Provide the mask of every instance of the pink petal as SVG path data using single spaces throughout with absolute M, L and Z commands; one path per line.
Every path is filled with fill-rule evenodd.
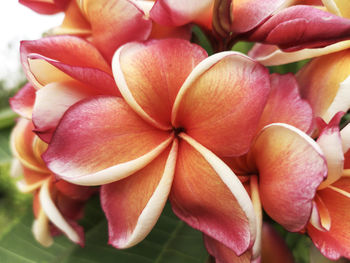
M 9 100 L 12 110 L 20 115 L 25 118 L 30 119 L 32 118 L 32 112 L 35 99 L 35 90 L 31 84 L 27 82 L 16 94 L 16 95 Z
M 174 127 L 183 127 L 189 135 L 211 150 L 219 156 L 230 156 L 241 155 L 247 152 L 257 129 L 258 121 L 261 115 L 267 99 L 270 88 L 270 83 L 267 69 L 244 55 L 234 52 L 224 52 L 213 55 L 201 62 L 192 72 L 186 80 L 180 90 L 175 101 L 172 112 L 172 123 Z
M 299 231 L 304 228 L 308 221 L 312 210 L 312 201 L 315 195 L 317 188 L 327 175 L 327 171 L 326 162 L 317 143 L 301 131 L 287 124 L 272 124 L 265 127 L 258 136 L 253 147 L 252 153 L 255 159 L 260 178 L 260 190 L 262 202 L 264 209 L 269 215 L 273 219 L 283 226 L 289 231 Z
M 151 231 L 162 211 L 168 197 L 173 179 L 175 168 L 177 152 L 177 141 L 175 141 L 171 149 L 166 150 L 148 165 L 134 174 L 120 181 L 102 186 L 101 191 L 101 199 L 102 207 L 107 217 L 109 228 L 109 243 L 118 248 L 125 248 L 130 247 L 138 243 L 145 238 L 147 234 Z
M 100 96 L 82 101 L 69 108 L 60 123 L 43 158 L 51 170 L 65 180 L 76 184 L 87 185 L 97 185 L 109 183 L 126 177 L 144 167 L 160 154 L 171 142 L 172 138 L 170 133 L 161 131 L 149 125 L 136 115 L 132 110 L 122 99 L 115 97 Z
M 310 48 L 323 47 L 327 45 L 350 38 L 350 20 L 342 18 L 310 6 L 297 5 L 285 9 L 273 16 L 254 31 L 249 38 L 252 41 L 262 42 L 266 44 L 273 44 L 289 51 L 293 51 L 305 48 Z
M 250 199 L 246 191 L 241 183 L 234 173 L 217 157 L 213 153 L 185 134 L 180 134 L 180 137 L 186 141 L 180 141 L 178 157 L 173 185 L 170 197 L 171 204 L 176 215 L 192 227 L 201 231 L 206 235 L 222 243 L 234 251 L 237 255 L 241 255 L 254 244 L 256 228 L 256 221 L 252 204 Z
M 34 11 L 41 14 L 52 14 L 63 11 L 66 7 L 68 4 L 70 0 L 19 0 L 19 3 L 28 7 Z
M 260 129 L 269 124 L 276 122 L 289 124 L 305 132 L 310 130 L 313 118 L 312 110 L 308 102 L 304 100 L 300 97 L 298 84 L 293 74 L 281 75 L 277 74 L 273 74 L 270 76 L 271 82 L 271 91 L 259 124 Z
M 176 96 L 181 86 L 194 67 L 208 55 L 202 48 L 187 41 L 178 39 L 168 39 L 164 40 L 149 41 L 145 43 L 130 43 L 125 45 L 118 50 L 113 60 L 113 70 L 116 81 L 122 95 L 127 102 L 141 117 L 155 126 L 164 129 L 171 129 L 170 118 L 171 110 Z

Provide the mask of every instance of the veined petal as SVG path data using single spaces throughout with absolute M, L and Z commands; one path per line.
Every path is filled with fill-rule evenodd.
M 176 96 L 181 86 L 194 67 L 208 55 L 202 48 L 187 41 L 176 39 L 169 39 L 167 40 L 161 40 L 151 41 L 144 43 L 129 43 L 120 48 L 114 56 L 112 65 L 115 79 L 122 95 L 129 105 L 144 119 L 156 127 L 163 129 L 171 129 L 170 117 L 173 104 Z
M 232 26 L 232 31 L 235 33 L 241 33 L 249 31 L 253 29 L 257 26 L 267 18 L 273 13 L 277 12 L 277 11 L 286 7 L 290 4 L 291 0 L 267 0 L 269 1 L 263 0 L 235 0 L 233 4 L 233 18 L 234 18 Z
M 241 255 L 249 248 L 253 245 L 256 234 L 256 220 L 253 206 L 248 194 L 240 181 L 230 168 L 214 154 L 187 135 L 182 132 L 179 136 L 184 140 L 180 142 L 174 182 L 170 196 L 171 204 L 176 215 L 194 228 L 213 238 L 222 243 L 234 251 L 237 255 Z
M 72 82 L 55 82 L 47 85 L 36 92 L 36 98 L 33 111 L 33 122 L 35 127 L 35 131 L 38 136 L 46 142 L 50 142 L 53 133 L 59 121 L 63 115 L 70 106 L 83 99 L 96 95 L 96 91 L 79 83 L 79 82 L 74 81 Z
M 28 83 L 22 87 L 16 94 L 16 95 L 9 100 L 12 110 L 18 114 L 22 117 L 29 119 L 31 119 L 32 115 L 32 112 L 35 99 L 35 90 L 31 84 L 29 83 Z
M 241 155 L 247 152 L 257 129 L 259 119 L 261 115 L 267 99 L 270 90 L 269 79 L 267 69 L 249 58 L 239 53 L 233 52 L 223 52 L 214 55 L 201 62 L 192 72 L 186 80 L 180 90 L 176 98 L 172 111 L 172 123 L 174 127 L 183 127 L 189 135 L 219 156 L 234 156 Z
M 286 52 L 278 48 L 278 46 L 257 43 L 249 52 L 248 55 L 254 59 L 266 66 L 270 66 L 279 65 L 290 63 L 302 60 L 320 56 L 344 50 L 350 47 L 350 40 L 345 40 L 325 47 L 319 48 L 306 48 L 301 50 L 290 52 Z
M 32 41 L 21 41 L 21 62 L 28 79 L 36 89 L 52 82 L 60 82 L 75 79 L 87 85 L 95 88 L 97 93 L 111 95 L 118 95 L 118 91 L 112 76 L 110 67 L 96 48 L 88 42 L 80 38 L 71 36 L 54 36 Z
M 160 154 L 170 143 L 173 139 L 171 134 L 152 127 L 145 122 L 137 115 L 133 111 L 121 98 L 113 97 L 101 96 L 82 101 L 69 108 L 58 126 L 47 151 L 43 156 L 43 158 L 51 170 L 65 180 L 74 184 L 87 185 L 99 185 L 109 183 L 123 178 L 134 173 L 144 167 Z
M 263 207 L 270 217 L 290 231 L 299 231 L 304 228 L 308 221 L 312 210 L 312 201 L 315 195 L 317 188 L 327 175 L 327 166 L 321 150 L 317 143 L 301 131 L 287 124 L 272 124 L 265 127 L 258 136 L 253 146 L 252 153 L 255 159 L 260 178 L 260 190 Z
M 317 193 L 323 201 L 329 212 L 331 220 L 331 226 L 329 231 L 320 231 L 309 224 L 307 229 L 309 234 L 317 248 L 320 250 L 323 255 L 330 259 L 335 260 L 342 256 L 349 258 L 350 256 L 350 220 L 348 212 L 350 208 L 350 178 L 343 178 L 334 184 L 334 189 L 329 188 L 322 189 Z M 340 189 L 340 191 L 333 190 L 335 189 Z M 348 194 L 342 194 L 341 191 Z
M 300 97 L 298 84 L 293 74 L 280 75 L 278 74 L 273 74 L 270 76 L 271 82 L 271 91 L 268 100 L 261 117 L 259 125 L 260 129 L 269 124 L 278 122 L 281 123 L 287 123 L 305 132 L 309 130 L 311 126 L 313 118 L 312 110 L 308 102 L 304 100 Z
M 318 144 L 322 150 L 327 162 L 328 172 L 327 179 L 319 185 L 319 189 L 322 189 L 337 181 L 341 177 L 343 172 L 344 162 L 344 155 L 342 147 L 342 142 L 340 134 L 339 127 L 340 120 L 344 113 L 338 113 L 330 122 L 321 132 L 317 140 Z
M 91 25 L 92 33 L 92 41 L 99 49 L 108 61 L 110 62 L 116 49 L 127 42 L 136 41 L 142 41 L 147 39 L 151 31 L 152 23 L 147 17 L 146 19 L 144 12 L 133 3 L 127 0 L 102 0 L 98 1 L 92 0 L 80 0 L 80 6 L 83 11 L 85 16 Z
M 334 115 L 339 111 L 343 111 L 346 112 L 350 106 L 350 87 L 349 89 L 350 81 L 350 50 L 345 50 L 341 52 L 331 54 L 314 59 L 300 70 L 297 75 L 298 83 L 299 81 L 301 96 L 311 104 L 315 116 L 320 116 L 328 123 Z
M 40 203 L 42 208 L 46 215 L 54 225 L 58 228 L 72 241 L 76 243 L 83 244 L 84 241 L 82 239 L 72 226 L 67 222 L 55 205 L 51 198 L 49 189 L 50 185 L 50 179 L 43 184 L 43 185 L 40 190 L 39 197 Z
M 322 47 L 350 38 L 350 20 L 342 18 L 332 14 L 310 6 L 304 5 L 297 5 L 285 9 L 273 16 L 252 32 L 248 40 L 262 42 L 266 44 L 273 44 L 289 51 L 293 51 L 305 48 L 315 48 Z
M 20 118 L 18 121 L 11 134 L 10 142 L 11 150 L 14 156 L 20 160 L 21 164 L 30 169 L 34 171 L 45 173 L 49 171 L 46 168 L 44 163 L 39 159 L 37 159 L 33 152 L 33 143 L 35 135 L 32 131 L 34 127 L 33 126 L 31 121 L 23 118 Z
M 153 20 L 162 25 L 173 26 L 179 26 L 194 22 L 203 26 L 209 29 L 211 28 L 212 16 L 212 12 L 214 1 L 212 0 L 192 0 L 188 1 L 184 0 L 158 0 L 154 5 L 150 13 L 150 16 Z
M 102 186 L 101 191 L 101 204 L 107 218 L 109 227 L 109 243 L 118 248 L 128 248 L 138 243 L 146 237 L 157 221 L 162 211 L 168 197 L 172 184 L 175 168 L 178 144 L 176 139 L 172 147 L 162 153 L 148 165 L 134 174 L 120 181 Z

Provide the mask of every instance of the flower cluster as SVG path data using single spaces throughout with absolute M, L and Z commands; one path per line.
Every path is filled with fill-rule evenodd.
M 350 7 L 346 0 L 272 0 L 247 0 L 243 1 L 219 0 L 18 0 L 41 15 L 65 12 L 64 22 L 41 39 L 21 42 L 21 60 L 28 82 L 10 101 L 13 110 L 21 116 L 12 134 L 11 143 L 13 152 L 23 173 L 20 189 L 34 192 L 34 235 L 42 245 L 50 245 L 54 233 L 63 233 L 74 242 L 83 244 L 83 230 L 76 222 L 82 215 L 83 205 L 93 193 L 99 192 L 102 207 L 108 221 L 110 244 L 117 248 L 128 248 L 143 240 L 155 225 L 168 199 L 175 214 L 190 226 L 203 232 L 205 247 L 218 263 L 243 262 L 274 262 L 289 261 L 287 254 L 264 259 L 264 250 L 272 249 L 262 242 L 280 243 L 268 225 L 263 224 L 263 212 L 287 230 L 308 234 L 322 254 L 331 259 L 350 256 L 350 126 L 340 121 L 350 107 Z M 313 58 L 296 74 L 270 74 L 266 66 L 283 64 Z M 207 37 L 214 54 L 209 56 L 192 35 L 194 26 Z M 256 43 L 247 56 L 231 50 L 234 43 L 242 40 Z

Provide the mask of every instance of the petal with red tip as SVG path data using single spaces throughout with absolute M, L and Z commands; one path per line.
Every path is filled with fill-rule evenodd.
M 109 243 L 118 248 L 128 248 L 138 243 L 146 237 L 157 221 L 162 211 L 168 197 L 173 179 L 176 161 L 177 151 L 177 141 L 174 141 L 173 146 L 161 154 L 147 166 L 125 179 L 101 187 L 101 199 L 102 207 L 107 217 L 109 228 Z
M 51 170 L 65 180 L 76 184 L 85 185 L 99 185 L 109 183 L 123 178 L 137 171 L 145 166 L 155 158 L 168 146 L 172 139 L 172 135 L 167 132 L 161 131 L 149 125 L 138 116 L 132 110 L 122 99 L 115 97 L 100 96 L 82 101 L 74 105 L 66 112 L 55 132 L 48 149 L 43 156 L 43 158 Z
M 47 85 L 37 91 L 35 103 L 33 111 L 33 122 L 35 127 L 35 131 L 38 136 L 46 142 L 48 142 L 51 140 L 52 134 L 56 128 L 60 119 L 68 108 L 75 103 L 85 98 L 91 97 L 97 94 L 92 88 L 82 86 L 79 82 L 55 82 Z
M 233 52 L 223 52 L 214 55 L 201 62 L 192 72 L 183 85 L 180 90 L 175 101 L 172 112 L 172 123 L 174 127 L 183 127 L 189 135 L 211 150 L 216 154 L 220 156 L 234 156 L 241 155 L 247 152 L 257 129 L 258 123 L 267 99 L 270 88 L 270 83 L 267 69 L 249 58 L 239 53 Z
M 32 113 L 33 107 L 35 100 L 35 90 L 31 84 L 29 83 L 28 83 L 22 87 L 10 101 L 9 100 L 12 110 L 14 111 L 20 115 L 25 118 L 30 119 L 32 118 Z
M 350 178 L 339 179 L 337 183 L 333 184 L 334 189 L 328 188 L 318 191 L 318 194 L 324 203 L 328 210 L 331 218 L 331 226 L 329 231 L 320 231 L 309 224 L 307 230 L 314 243 L 324 256 L 333 260 L 337 259 L 341 256 L 350 258 L 350 217 L 348 212 L 350 208 Z
M 170 199 L 174 213 L 181 219 L 194 228 L 215 239 L 231 249 L 238 255 L 242 255 L 245 251 L 253 245 L 256 233 L 256 220 L 253 206 L 248 194 L 239 180 L 226 164 L 211 152 L 187 135 L 182 133 L 180 136 L 184 141 L 180 141 L 178 157 L 172 190 L 170 195 Z
M 162 25 L 173 26 L 179 26 L 194 22 L 204 26 L 209 29 L 211 28 L 212 11 L 214 3 L 214 0 L 189 0 L 191 1 L 183 0 L 158 0 L 154 5 L 150 13 L 151 19 Z
M 343 111 L 346 112 L 350 107 L 350 77 L 350 50 L 346 50 L 341 52 L 331 54 L 317 58 L 313 60 L 298 72 L 297 77 L 300 86 L 300 90 L 302 97 L 309 101 L 313 109 L 315 116 L 320 116 L 328 123 L 334 115 L 339 111 Z
M 54 36 L 32 41 L 21 41 L 21 62 L 28 79 L 32 83 L 35 88 L 40 88 L 52 82 L 70 80 L 74 79 L 84 83 L 89 86 L 94 87 L 99 94 L 117 95 L 118 91 L 112 76 L 110 67 L 96 48 L 91 44 L 77 37 L 69 36 Z
M 92 33 L 92 40 L 108 61 L 110 62 L 114 53 L 118 47 L 128 42 L 135 41 L 142 41 L 147 39 L 151 31 L 152 25 L 151 20 L 147 19 L 143 11 L 130 1 L 126 0 L 102 0 L 98 1 L 92 0 L 80 0 L 80 6 L 85 16 L 91 25 Z
M 313 117 L 312 110 L 308 102 L 304 100 L 300 97 L 298 84 L 293 74 L 281 75 L 277 74 L 273 74 L 270 76 L 271 82 L 271 91 L 259 124 L 260 129 L 269 124 L 276 122 L 289 124 L 306 132 L 310 129 Z
M 256 29 L 254 31 L 249 37 L 249 40 L 254 41 L 262 42 L 266 44 L 273 44 L 289 51 L 293 51 L 305 48 L 311 48 L 322 47 L 350 38 L 350 20 L 342 18 L 332 14 L 310 6 L 296 5 L 285 9 L 273 16 Z
M 261 23 L 273 13 L 287 6 L 290 1 L 286 0 L 267 0 L 269 1 L 263 0 L 235 0 L 233 4 L 233 19 L 232 31 L 236 33 L 241 33 L 249 31 L 253 29 Z
M 155 126 L 163 129 L 167 129 L 171 128 L 170 120 L 171 110 L 176 96 L 183 83 L 194 67 L 208 55 L 202 48 L 187 41 L 176 39 L 151 41 L 144 43 L 133 43 L 127 44 L 120 48 L 113 59 L 113 70 L 116 81 L 122 95 L 129 105 L 143 118 Z
M 312 208 L 312 201 L 315 195 L 317 188 L 327 175 L 327 169 L 326 162 L 317 143 L 301 131 L 287 124 L 272 124 L 265 127 L 258 136 L 253 146 L 252 153 L 255 159 L 260 178 L 260 190 L 263 207 L 268 214 L 276 221 L 290 231 L 300 231 L 307 223 L 311 214 Z
M 70 0 L 19 0 L 19 3 L 28 7 L 34 11 L 41 14 L 54 14 L 58 12 L 64 11 Z

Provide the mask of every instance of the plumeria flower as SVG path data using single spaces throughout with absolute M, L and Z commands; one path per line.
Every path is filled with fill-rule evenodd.
M 348 212 L 350 208 L 350 181 L 349 177 L 350 173 L 350 125 L 348 125 L 340 131 L 339 128 L 339 123 L 343 113 L 337 113 L 334 117 L 328 124 L 324 123 L 317 141 L 325 154 L 327 159 L 328 171 L 328 178 L 319 187 L 314 200 L 313 212 L 306 230 L 316 246 L 321 252 L 325 256 L 330 259 L 335 260 L 344 257 L 350 258 L 350 234 L 349 216 Z
M 350 40 L 345 40 L 324 47 L 314 48 L 304 48 L 306 49 L 291 52 L 287 52 L 280 49 L 277 45 L 261 44 L 259 43 L 255 44 L 251 51 L 249 52 L 249 56 L 257 60 L 263 64 L 268 66 L 275 65 L 279 65 L 294 62 L 301 60 L 312 58 L 329 54 L 350 48 Z M 347 0 L 336 0 L 338 1 L 330 0 L 317 1 L 297 1 L 299 4 L 316 5 L 321 9 L 326 9 L 327 11 L 336 15 L 339 17 L 350 19 L 350 13 L 349 4 Z
M 306 5 L 289 6 L 294 2 L 286 0 L 262 1 L 220 1 L 208 0 L 202 1 L 194 0 L 186 1 L 158 0 L 150 12 L 151 18 L 159 24 L 178 26 L 190 23 L 196 23 L 204 28 L 208 33 L 211 40 L 214 34 L 215 41 L 212 41 L 215 49 L 220 50 L 230 49 L 233 43 L 239 40 L 245 40 L 276 45 L 285 50 L 292 51 L 307 48 L 312 48 L 323 47 L 349 38 L 350 30 L 350 20 L 342 18 L 325 11 Z
M 111 68 L 99 52 L 93 45 L 86 41 L 77 37 L 69 36 L 55 36 L 32 41 L 22 41 L 21 46 L 21 60 L 23 68 L 29 82 L 10 102 L 13 110 L 23 116 L 29 119 L 33 119 L 36 133 L 45 141 L 49 142 L 58 122 L 66 110 L 75 103 L 85 98 L 100 95 L 105 95 L 120 96 L 112 75 Z
M 19 190 L 26 193 L 30 192 L 34 193 L 33 210 L 35 218 L 32 229 L 35 239 L 44 246 L 50 246 L 53 242 L 52 236 L 62 233 L 66 235 L 70 240 L 83 246 L 84 244 L 84 237 L 83 228 L 75 222 L 83 216 L 83 206 L 95 190 L 91 188 L 81 186 L 77 186 L 63 181 L 56 181 L 54 175 L 49 171 L 41 158 L 41 154 L 46 150 L 47 145 L 36 136 L 32 131 L 33 127 L 31 121 L 21 118 L 20 117 L 11 135 L 11 149 L 21 169 L 15 169 L 21 174 L 14 174 L 15 177 L 21 177 L 22 173 L 24 178 L 17 182 Z
M 249 152 L 245 156 L 224 158 L 224 160 L 246 185 L 250 194 L 256 215 L 258 228 L 256 240 L 252 249 L 237 259 L 243 262 L 258 262 L 262 252 L 261 247 L 262 208 L 273 219 L 290 231 L 295 232 L 304 230 L 308 222 L 313 209 L 313 201 L 317 189 L 327 174 L 327 168 L 324 155 L 319 146 L 304 132 L 309 132 L 313 119 L 312 111 L 310 105 L 300 97 L 296 79 L 292 74 L 282 75 L 272 74 L 271 79 L 271 91 L 263 113 L 259 122 L 259 127 L 254 141 Z M 224 247 L 218 241 L 205 237 L 207 247 L 209 252 L 217 258 L 222 258 L 227 253 L 227 259 L 221 262 L 234 262 L 233 251 L 229 252 L 227 248 L 223 251 L 215 248 Z
M 19 3 L 28 7 L 32 9 L 32 10 L 41 14 L 54 14 L 65 10 L 71 0 L 19 0 Z
M 231 170 L 218 156 L 232 156 L 241 155 L 248 151 L 270 90 L 269 78 L 267 69 L 245 56 L 234 52 L 220 53 L 209 58 L 203 49 L 184 40 L 169 39 L 142 43 L 130 43 L 123 46 L 116 52 L 113 61 L 113 70 L 115 79 L 123 98 L 104 96 L 84 100 L 70 107 L 62 119 L 43 158 L 51 170 L 61 178 L 72 183 L 83 185 L 101 185 L 101 203 L 109 223 L 109 243 L 118 248 L 130 247 L 143 239 L 155 224 L 169 195 L 175 214 L 190 225 L 231 248 L 239 256 L 254 244 L 256 232 L 256 221 L 252 203 L 241 182 Z

